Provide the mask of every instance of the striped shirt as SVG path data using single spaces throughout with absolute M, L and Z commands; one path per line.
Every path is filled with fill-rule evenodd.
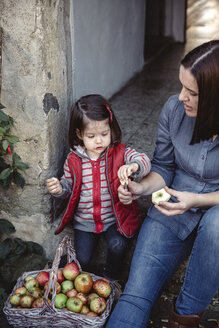
M 106 166 L 104 154 L 104 151 L 97 160 L 93 160 L 88 156 L 83 147 L 79 146 L 73 151 L 82 159 L 82 184 L 80 197 L 78 205 L 74 214 L 74 228 L 85 231 L 91 232 L 95 232 L 99 231 L 101 225 L 101 232 L 107 230 L 116 220 L 112 210 L 111 197 L 109 193 L 106 177 Z M 129 164 L 134 162 L 139 165 L 139 171 L 131 175 L 136 178 L 141 178 L 149 173 L 151 166 L 149 158 L 143 153 L 139 153 L 132 148 L 126 147 L 124 158 L 124 163 Z M 69 169 L 67 159 L 64 165 L 64 173 L 60 181 L 63 189 L 61 195 L 55 195 L 55 197 L 69 198 L 72 191 L 73 180 Z M 100 225 L 98 229 L 96 224 Z

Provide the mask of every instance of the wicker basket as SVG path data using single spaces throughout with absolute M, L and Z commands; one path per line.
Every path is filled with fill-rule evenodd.
M 49 272 L 50 276 L 47 289 L 44 295 L 44 304 L 42 308 L 24 309 L 18 309 L 13 307 L 10 303 L 10 296 L 14 293 L 15 289 L 21 286 L 23 281 L 26 276 L 30 275 L 35 277 L 40 271 L 25 272 L 18 280 L 12 292 L 9 296 L 6 302 L 3 310 L 10 325 L 14 327 L 27 328 L 25 327 L 52 328 L 76 328 L 103 327 L 110 312 L 114 298 L 115 292 L 115 287 L 113 283 L 110 284 L 112 288 L 112 292 L 107 300 L 107 307 L 103 314 L 97 317 L 93 317 L 79 314 L 69 311 L 56 309 L 54 305 L 56 294 L 56 289 L 54 288 L 57 278 L 57 273 L 61 256 L 63 251 L 63 248 L 66 247 L 67 257 L 67 261 L 69 262 L 73 261 L 77 263 L 81 272 L 82 272 L 81 267 L 76 257 L 76 253 L 72 245 L 71 237 L 65 236 L 57 248 L 56 255 L 50 270 L 42 270 Z M 52 290 L 52 299 L 51 304 L 47 302 L 48 295 L 50 290 Z M 94 281 L 101 278 L 100 277 L 90 273 Z

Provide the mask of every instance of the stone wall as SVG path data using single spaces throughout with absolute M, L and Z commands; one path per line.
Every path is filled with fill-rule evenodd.
M 2 82 L 1 101 L 6 107 L 5 112 L 14 118 L 15 124 L 12 132 L 20 138 L 20 142 L 16 145 L 15 150 L 30 167 L 24 174 L 26 184 L 23 190 L 15 186 L 6 191 L 0 189 L 0 201 L 1 217 L 11 220 L 17 229 L 16 236 L 29 240 L 37 241 L 43 244 L 47 237 L 47 233 L 50 228 L 51 216 L 51 199 L 45 188 L 45 180 L 48 176 L 58 174 L 66 152 L 66 137 L 69 115 L 69 105 L 72 101 L 72 92 L 71 65 L 68 61 L 71 57 L 71 48 L 69 40 L 69 12 L 68 1 L 59 0 L 43 1 L 23 0 L 19 1 L 3 0 L 0 3 L 0 25 L 3 30 L 2 59 Z

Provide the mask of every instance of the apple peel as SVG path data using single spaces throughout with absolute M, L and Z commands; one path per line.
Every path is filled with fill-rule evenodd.
M 156 205 L 160 205 L 158 204 L 162 201 L 166 201 L 167 203 L 171 197 L 172 196 L 168 193 L 166 191 L 163 187 L 162 189 L 155 191 L 157 192 L 152 193 L 152 203 Z

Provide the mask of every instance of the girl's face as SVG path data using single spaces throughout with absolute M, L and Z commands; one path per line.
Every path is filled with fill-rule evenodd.
M 82 133 L 77 129 L 76 133 L 77 133 L 78 138 L 82 140 L 86 149 L 87 154 L 93 159 L 97 159 L 104 150 L 110 145 L 111 141 L 111 132 L 109 124 L 109 120 L 107 119 L 100 121 L 95 121 L 88 119 L 87 118 L 88 121 Z
M 188 69 L 185 69 L 181 64 L 179 74 L 179 79 L 182 85 L 182 88 L 179 97 L 179 101 L 183 101 L 186 114 L 190 117 L 195 117 L 197 116 L 198 106 L 198 86 L 196 80 L 192 74 Z

